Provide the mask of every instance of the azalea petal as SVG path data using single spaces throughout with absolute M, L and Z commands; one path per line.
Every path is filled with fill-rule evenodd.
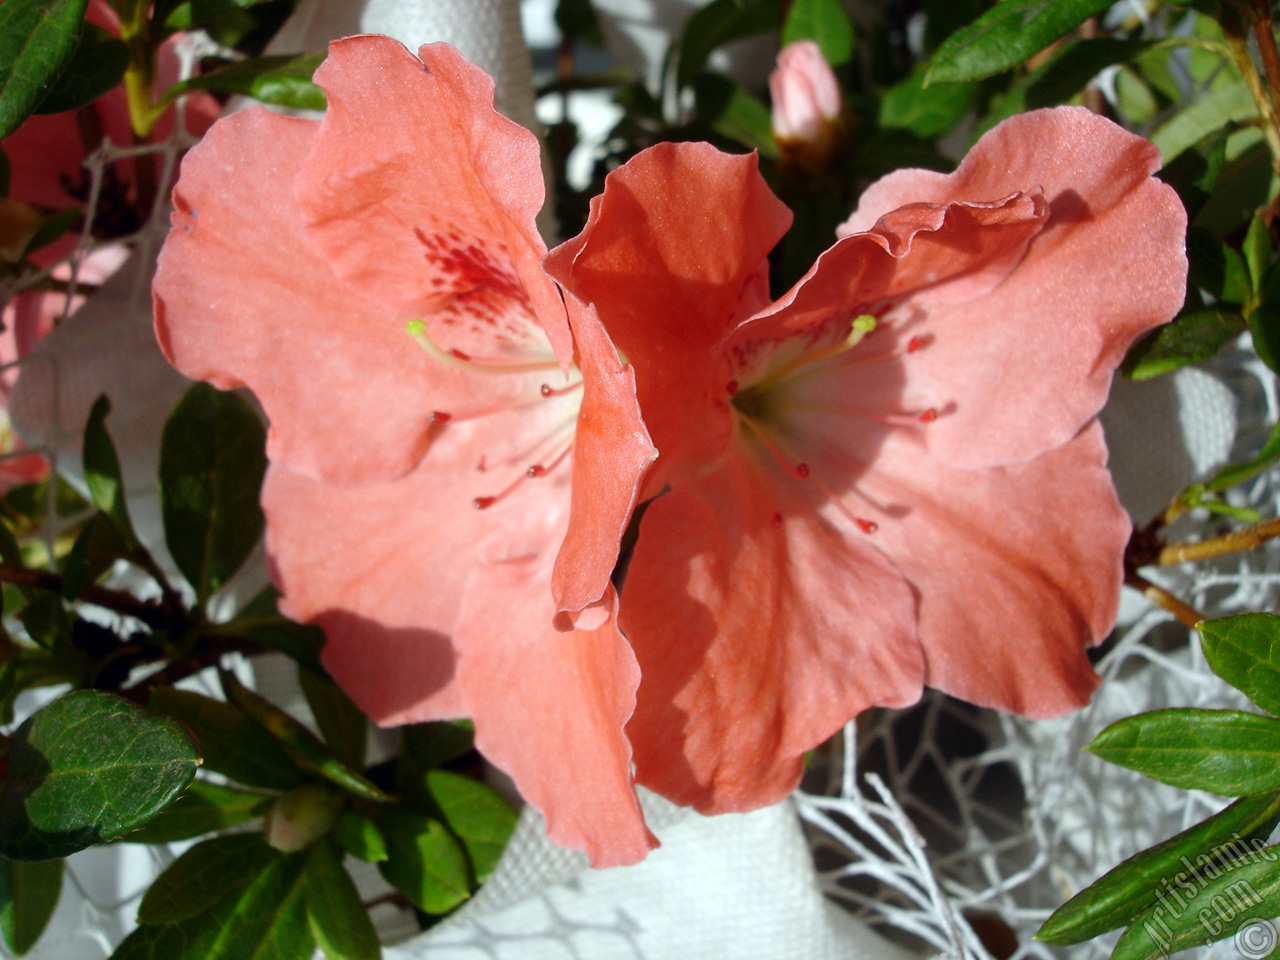
M 1039 186 L 1051 207 L 1048 221 L 1008 279 L 989 293 L 963 303 L 931 304 L 925 295 L 904 300 L 904 311 L 914 312 L 915 333 L 931 342 L 908 366 L 907 406 L 925 402 L 950 409 L 927 434 L 930 450 L 954 465 L 974 468 L 1029 460 L 1071 439 L 1105 403 L 1112 373 L 1131 344 L 1146 331 L 1174 316 L 1186 292 L 1185 213 L 1172 189 L 1149 176 L 1160 160 L 1152 144 L 1081 108 L 1061 108 L 1024 114 L 1004 122 L 983 137 L 952 176 L 910 170 L 893 174 L 869 188 L 844 230 L 865 230 L 900 203 L 994 199 Z
M 1022 260 L 1028 243 L 1040 231 L 1049 210 L 1041 197 L 1017 193 L 1003 200 L 990 203 L 913 204 L 883 216 L 872 231 L 846 237 L 824 252 L 801 280 L 777 302 L 742 322 L 727 338 L 727 343 L 740 344 L 753 339 L 780 339 L 814 329 L 831 320 L 844 320 L 876 309 L 882 302 L 909 292 L 928 302 L 961 302 L 988 293 Z
M 299 472 L 344 484 L 402 476 L 419 461 L 428 443 L 431 413 L 449 405 L 430 385 L 449 378 L 405 332 L 404 321 L 337 279 L 304 233 L 291 195 L 293 175 L 311 147 L 316 124 L 251 108 L 223 119 L 185 159 L 174 197 L 173 228 L 162 251 L 154 284 L 156 333 L 167 358 L 186 375 L 226 389 L 250 384 L 270 419 L 269 457 Z
M 595 306 L 614 344 L 635 368 L 638 392 L 646 426 L 661 455 L 653 483 L 661 486 L 667 464 L 677 465 L 725 446 L 729 419 L 724 414 L 732 372 L 728 361 L 709 361 L 710 350 L 742 315 L 740 305 L 748 291 L 755 295 L 762 262 L 790 224 L 791 215 L 763 182 L 755 155 L 729 156 L 704 143 L 662 143 L 641 153 L 607 178 L 603 195 L 593 201 L 587 226 L 579 236 L 555 249 L 546 259 L 546 270 L 582 301 Z
M 475 726 L 477 748 L 491 761 L 513 777 L 523 797 L 546 816 L 548 836 L 561 846 L 584 850 L 596 868 L 636 863 L 658 843 L 646 828 L 631 775 L 631 747 L 622 730 L 633 709 L 639 672 L 629 646 L 611 617 L 594 630 L 580 629 L 558 632 L 550 626 L 553 607 L 546 588 L 550 572 L 550 552 L 476 568 L 457 628 L 459 676 Z
M 799 783 L 804 753 L 827 738 L 858 712 L 873 705 L 905 706 L 918 700 L 924 671 L 923 655 L 915 636 L 914 598 L 908 585 L 879 552 L 861 538 L 845 538 L 818 517 L 801 497 L 786 490 L 790 479 L 764 476 L 771 468 L 737 452 L 719 469 L 661 496 L 647 509 L 624 587 L 620 624 L 634 647 L 643 674 L 635 716 L 627 728 L 636 752 L 637 781 L 679 803 L 693 805 L 703 812 L 742 811 L 780 800 Z
M 1131 527 L 1105 468 L 1107 454 L 1100 426 L 1092 421 L 1078 437 L 1026 464 L 977 470 L 955 469 L 933 458 L 914 429 L 883 430 L 874 449 L 852 436 L 834 416 L 805 424 L 824 439 L 803 448 L 813 476 L 835 491 L 846 518 L 831 504 L 825 510 L 834 523 L 857 535 L 846 515 L 859 514 L 877 525 L 865 539 L 880 549 L 915 588 L 919 597 L 919 635 L 928 661 L 926 683 L 971 702 L 1037 718 L 1055 716 L 1084 705 L 1098 682 L 1084 649 L 1104 638 L 1115 623 L 1123 571 L 1122 557 Z
M 635 506 L 644 472 L 656 455 L 639 411 L 633 369 L 622 364 L 593 310 L 570 300 L 570 311 L 585 391 L 576 426 L 570 526 L 556 560 L 552 582 L 557 611 L 579 612 L 604 597 L 617 559 L 623 535 Z
M 545 348 L 538 321 L 566 368 L 571 359 L 570 333 L 560 296 L 540 265 L 546 250 L 534 222 L 545 196 L 536 136 L 500 115 L 493 107 L 494 81 L 445 43 L 423 46 L 419 58 L 388 37 L 360 36 L 334 42 L 314 79 L 327 92 L 328 106 L 316 138 L 316 147 L 299 173 L 296 192 L 313 238 L 337 274 L 372 298 L 447 330 L 447 346 L 473 354 L 479 345 L 489 353 L 507 343 L 516 353 Z

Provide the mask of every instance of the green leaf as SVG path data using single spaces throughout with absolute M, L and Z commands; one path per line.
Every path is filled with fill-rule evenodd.
M 1027 85 L 1027 107 L 1032 108 L 1054 106 L 1068 101 L 1078 93 L 1106 67 L 1130 61 L 1152 46 L 1152 41 L 1134 40 L 1109 37 L 1074 39 L 1063 45 Z
M 62 857 L 92 844 L 116 839 L 160 813 L 191 781 L 200 760 L 188 736 L 172 721 L 149 714 L 115 695 L 86 689 L 65 695 L 33 714 L 15 733 L 9 753 L 8 779 L 0 791 L 0 855 L 23 861 Z
M 1243 82 L 1237 81 L 1214 88 L 1192 104 L 1174 115 L 1154 131 L 1151 138 L 1164 157 L 1172 158 L 1228 125 L 1253 119 L 1256 115 L 1256 106 Z
M 571 41 L 579 41 L 603 48 L 605 43 L 599 19 L 590 0 L 557 0 L 554 16 L 555 24 L 565 39 Z
M 8 137 L 33 111 L 55 82 L 75 51 L 89 0 L 6 0 L 0 7 L 0 139 Z
M 981 79 L 1012 68 L 1026 60 L 1086 20 L 1109 8 L 1114 0 L 1004 0 L 971 24 L 957 31 L 941 44 L 931 60 L 925 82 L 956 82 Z
M 1204 486 L 1207 490 L 1216 492 L 1224 490 L 1255 477 L 1273 463 L 1280 459 L 1280 423 L 1276 423 L 1272 428 L 1262 448 L 1255 457 L 1247 461 L 1225 467 Z
M 1165 878 L 1154 892 L 1159 900 L 1137 917 L 1116 945 L 1111 960 L 1154 960 L 1191 947 L 1200 946 L 1231 936 L 1251 924 L 1280 914 L 1280 852 L 1257 841 L 1251 845 L 1239 844 L 1243 855 L 1236 859 L 1209 859 Z M 1247 954 L 1253 957 L 1265 957 L 1266 951 Z M 1274 929 L 1263 933 L 1273 937 Z
M 966 114 L 974 102 L 977 92 L 976 84 L 941 85 L 927 88 L 922 85 L 927 64 L 918 64 L 906 78 L 885 92 L 880 102 L 878 123 L 881 128 L 906 130 L 923 139 L 932 139 L 952 129 Z
M 375 822 L 370 818 L 357 811 L 347 809 L 340 814 L 334 826 L 333 834 L 347 853 L 356 858 L 366 862 L 374 863 L 386 860 L 388 856 L 385 841 Z
M 323 631 L 318 626 L 296 623 L 279 613 L 277 605 L 280 594 L 274 587 L 268 587 L 260 593 L 229 622 L 212 628 L 214 633 L 237 636 L 268 646 L 281 652 L 313 670 L 324 672 L 318 657 L 325 640 Z
M 229 699 L 274 738 L 299 767 L 320 775 L 351 793 L 364 799 L 381 802 L 389 799 L 382 791 L 360 774 L 343 764 L 319 738 L 297 720 L 254 692 L 247 689 L 229 672 L 223 671 L 220 675 L 223 690 Z
M 258 497 L 266 467 L 265 430 L 251 406 L 234 393 L 220 391 L 205 383 L 195 383 L 176 406 L 164 429 L 160 452 L 160 495 L 166 542 L 176 564 L 195 589 L 201 604 L 236 572 L 258 541 L 265 523 Z
M 1198 628 L 1206 657 L 1214 672 L 1248 696 L 1260 708 L 1274 715 L 1280 715 L 1280 616 L 1267 613 L 1249 613 L 1201 623 Z
M 35 112 L 45 114 L 77 109 L 87 105 L 121 84 L 130 59 L 127 44 L 95 24 L 85 21 L 76 49 L 56 82 L 40 102 Z
M 801 40 L 809 40 L 817 42 L 827 62 L 835 68 L 848 62 L 852 56 L 854 36 L 853 27 L 841 0 L 794 0 L 789 9 L 782 29 L 781 42 L 785 45 Z
M 1184 314 L 1146 336 L 1131 349 L 1121 366 L 1122 372 L 1132 380 L 1146 380 L 1210 358 L 1243 331 L 1244 323 L 1239 315 L 1226 310 L 1207 309 Z
M 1251 299 L 1251 287 L 1247 267 L 1241 255 L 1205 230 L 1193 227 L 1188 232 L 1189 275 L 1191 283 L 1224 304 L 1243 306 Z
M 272 737 L 234 705 L 192 692 L 161 686 L 153 691 L 149 704 L 152 710 L 179 721 L 191 731 L 199 744 L 205 767 L 248 786 L 282 791 L 305 781 L 304 775 Z
M 114 444 L 105 426 L 105 419 L 110 410 L 110 401 L 104 396 L 100 396 L 92 407 L 84 435 L 83 450 L 83 464 L 86 483 L 94 506 L 110 517 L 132 542 L 135 540 L 126 505 L 120 467 Z
M 74 600 L 84 585 L 92 585 L 111 569 L 116 559 L 129 555 L 129 546 L 119 528 L 104 513 L 96 512 L 79 532 L 63 564 L 63 598 L 68 601 Z
M 508 842 L 517 820 L 517 814 L 507 802 L 491 788 L 473 778 L 444 770 L 435 770 L 427 773 L 427 786 L 448 827 L 463 843 L 473 866 L 475 883 L 481 883 L 491 874 Z
M 687 87 L 702 70 L 711 52 L 729 41 L 774 29 L 778 21 L 779 9 L 778 0 L 714 0 L 697 11 L 688 19 L 679 47 L 676 76 L 679 88 Z
M 174 803 L 147 824 L 122 838 L 124 842 L 154 844 L 175 842 L 195 838 L 261 817 L 271 802 L 271 797 L 197 779 Z
M 1280 793 L 1240 798 L 1219 813 L 1184 831 L 1127 859 L 1059 907 L 1037 933 L 1036 938 L 1049 943 L 1063 945 L 1083 942 L 1126 924 L 1153 903 L 1160 880 L 1174 877 L 1187 862 L 1205 854 L 1215 857 L 1230 844 L 1241 839 L 1265 841 L 1280 820 Z
M 1170 785 L 1233 796 L 1267 792 L 1280 788 L 1280 720 L 1234 710 L 1168 709 L 1145 713 L 1116 722 L 1102 731 L 1087 748 L 1106 761 L 1130 768 Z
M 122 942 L 110 960 L 310 960 L 315 945 L 307 923 L 304 894 L 304 856 L 281 854 L 266 848 L 271 856 L 252 880 L 215 900 L 206 900 L 202 913 L 171 923 L 144 923 Z M 164 874 L 153 885 L 167 884 Z
M 312 80 L 312 75 L 324 58 L 324 53 L 311 54 L 262 56 L 239 61 L 178 83 L 165 93 L 168 99 L 196 88 L 251 97 L 264 103 L 296 109 L 324 110 L 327 102 L 324 92 Z
M 270 864 L 279 858 L 279 854 L 265 843 L 260 833 L 246 833 L 211 838 L 190 848 L 169 866 L 146 891 L 139 906 L 138 922 L 142 924 L 169 924 L 199 916 L 224 897 L 243 889 Z
M 29 240 L 23 252 L 24 257 L 58 240 L 79 221 L 83 214 L 78 207 L 70 207 L 45 218 Z
M 727 78 L 717 74 L 702 73 L 694 81 L 694 93 L 699 115 L 705 119 L 717 133 L 758 151 L 761 155 L 770 159 L 778 159 L 778 147 L 773 133 L 770 111 L 760 99 L 748 93 Z
M 1226 161 L 1227 133 L 1219 132 L 1206 139 L 1203 143 L 1185 150 L 1158 172 L 1159 177 L 1174 188 L 1187 211 L 1188 219 L 1194 219 L 1211 196 Z
M 1269 228 L 1259 215 L 1255 213 L 1249 227 L 1242 247 L 1242 251 L 1251 282 L 1251 288 L 1255 293 L 1261 290 L 1271 259 L 1271 241 Z
M 363 768 L 365 761 L 368 719 L 348 696 L 326 675 L 300 665 L 298 669 L 298 679 L 323 738 L 339 761 L 354 769 Z
M 60 896 L 65 861 L 55 860 L 28 862 L 0 860 L 0 931 L 11 951 L 20 956 L 26 954 L 35 944 L 43 933 L 57 905 Z
M 197 25 L 236 10 L 252 7 L 267 0 L 182 0 L 176 3 L 171 0 L 156 4 L 155 19 L 161 22 L 166 29 L 172 31 L 186 31 Z
M 378 823 L 388 843 L 388 858 L 377 865 L 385 880 L 426 913 L 439 915 L 449 912 L 468 898 L 471 890 L 468 858 L 462 845 L 439 821 L 395 807 L 384 807 L 379 811 Z
M 474 746 L 474 728 L 469 720 L 435 721 L 410 725 L 403 728 L 403 746 L 400 766 L 409 780 L 420 779 L 426 771 L 454 760 L 468 753 Z
M 1280 304 L 1263 304 L 1255 309 L 1249 316 L 1248 325 L 1256 353 L 1271 370 L 1280 372 Z
M 305 894 L 308 920 L 313 937 L 328 960 L 378 960 L 382 955 L 378 937 L 355 885 L 328 842 L 313 844 L 308 854 L 306 866 Z

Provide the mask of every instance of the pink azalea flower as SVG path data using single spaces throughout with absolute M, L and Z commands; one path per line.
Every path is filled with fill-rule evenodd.
M 816 42 L 804 40 L 788 44 L 778 54 L 776 67 L 769 77 L 769 87 L 772 100 L 772 126 L 775 136 L 781 141 L 812 141 L 818 139 L 839 118 L 842 107 L 842 97 L 837 79 Z
M 546 250 L 534 224 L 544 191 L 536 137 L 493 111 L 493 82 L 444 43 L 422 47 L 417 58 L 388 38 L 366 36 L 337 41 L 315 78 L 327 91 L 329 108 L 320 123 L 249 109 L 220 121 L 186 159 L 154 287 L 157 335 L 167 356 L 182 372 L 224 388 L 250 386 L 270 417 L 269 469 L 263 495 L 270 560 L 287 614 L 325 628 L 324 664 L 363 709 L 383 725 L 470 715 L 481 751 L 514 777 L 524 796 L 546 814 L 553 839 L 585 850 L 597 865 L 635 862 L 653 845 L 635 797 L 624 725 L 632 713 L 639 670 L 613 616 L 612 566 L 652 446 L 639 419 L 633 380 L 591 313 L 567 307 L 540 264 Z M 575 611 L 554 627 L 553 579 L 561 606 Z
M 775 801 L 797 785 L 804 754 L 867 706 L 908 706 L 927 684 L 980 704 L 1043 718 L 1082 706 L 1098 682 L 1085 653 L 1115 622 L 1129 522 L 1114 495 L 1097 414 L 1125 349 L 1142 333 L 1174 315 L 1183 298 L 1185 215 L 1172 190 L 1149 176 L 1161 161 L 1153 145 L 1082 109 L 1062 108 L 1013 117 L 983 137 L 954 174 L 902 170 L 870 186 L 836 242 L 788 294 L 769 304 L 766 257 L 791 220 L 757 172 L 755 157 L 725 155 L 704 144 L 658 145 L 611 174 L 582 234 L 551 253 L 547 268 L 570 292 L 596 308 L 608 334 L 634 367 L 642 413 L 658 452 L 644 495 L 658 495 L 645 514 L 624 584 L 620 622 L 642 668 L 636 712 L 628 727 L 640 784 L 707 812 L 747 809 Z

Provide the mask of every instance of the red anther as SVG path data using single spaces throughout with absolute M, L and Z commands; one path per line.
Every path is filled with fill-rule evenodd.
M 483 497 L 478 497 L 473 500 L 473 505 L 478 509 L 485 509 L 492 505 L 499 498 L 495 496 L 485 496 Z
M 543 465 L 533 465 L 528 468 L 527 472 L 527 476 L 531 478 L 536 478 L 546 474 L 547 470 Z
M 937 410 L 933 408 L 929 408 L 923 412 L 918 416 L 918 420 L 923 423 L 929 423 L 935 421 L 937 418 Z
M 739 387 L 738 381 L 736 379 L 728 382 L 726 386 L 726 391 L 729 396 L 734 396 L 737 394 Z
M 554 391 L 552 387 L 548 384 L 542 384 L 540 387 L 540 392 L 543 397 L 550 397 Z
M 446 351 L 451 356 L 462 361 L 471 361 L 471 356 L 456 348 Z
M 914 353 L 924 346 L 926 342 L 924 338 L 920 336 L 913 336 L 910 340 L 907 346 L 907 353 Z
M 873 534 L 878 530 L 878 526 L 875 522 L 861 518 L 855 518 L 858 526 L 865 534 Z
M 794 467 L 794 472 L 797 477 L 802 479 L 807 478 L 810 474 L 810 469 L 806 463 L 799 463 Z
M 448 422 L 452 419 L 452 415 L 443 411 L 433 411 L 430 415 L 429 422 L 432 424 L 444 424 Z
M 772 522 L 774 526 L 782 526 L 784 521 L 781 512 L 777 512 L 773 515 Z

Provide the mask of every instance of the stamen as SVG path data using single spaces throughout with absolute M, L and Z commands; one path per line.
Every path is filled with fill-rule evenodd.
M 854 524 L 866 535 L 874 534 L 879 528 L 878 524 L 873 521 L 853 514 L 835 494 L 831 487 L 819 478 L 814 477 L 814 483 L 841 515 Z M 851 491 L 857 493 L 856 487 L 850 487 Z M 865 495 L 859 494 L 865 500 Z
M 580 379 L 564 387 L 560 388 L 554 388 L 545 383 L 540 386 L 540 393 L 543 398 L 564 395 L 579 389 L 583 386 L 584 380 Z
M 909 354 L 917 351 L 927 344 L 927 339 L 923 336 L 917 336 L 912 337 L 908 343 L 906 352 Z
M 554 359 L 542 361 L 512 362 L 501 360 L 490 362 L 481 362 L 474 360 L 467 354 L 457 349 L 443 350 L 431 341 L 426 331 L 426 324 L 420 318 L 407 322 L 406 332 L 434 359 L 449 366 L 473 373 L 496 374 L 508 374 L 553 369 L 557 369 L 559 365 Z
M 857 346 L 865 336 L 876 329 L 878 322 L 874 316 L 865 313 L 855 318 L 852 322 L 850 331 L 846 338 L 828 347 L 815 351 L 800 354 L 750 387 L 753 392 L 764 392 L 787 378 L 798 369 L 836 357 L 843 355 Z
M 555 470 L 566 458 L 573 449 L 573 443 L 571 442 L 547 465 L 535 464 L 528 469 L 527 474 L 530 478 L 535 478 L 544 476 Z
M 939 416 L 938 410 L 932 407 L 918 413 L 883 413 L 866 411 L 828 405 L 789 401 L 779 404 L 780 408 L 810 411 L 840 415 L 895 426 L 913 427 L 934 422 Z
M 861 518 L 855 517 L 855 521 L 859 527 L 864 533 L 869 535 L 874 533 L 878 530 L 878 526 L 875 522 Z

